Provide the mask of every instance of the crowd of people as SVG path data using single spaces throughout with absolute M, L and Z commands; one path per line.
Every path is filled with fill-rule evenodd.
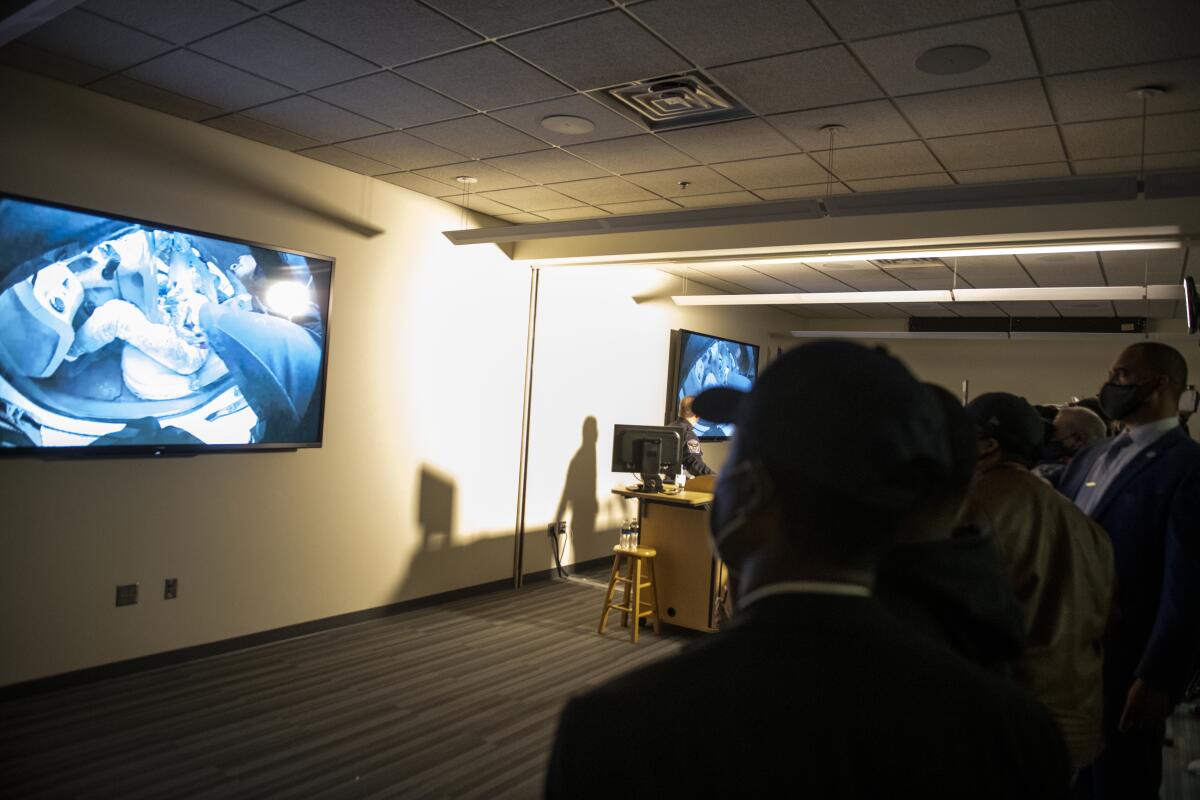
M 819 342 L 796 348 L 773 362 L 750 392 L 712 388 L 695 398 L 695 414 L 737 424 L 730 454 L 719 475 L 710 517 L 714 549 L 728 567 L 736 611 L 720 632 L 571 700 L 562 712 L 547 775 L 547 797 L 656 796 L 774 796 L 780 792 L 822 798 L 1158 798 L 1166 721 L 1200 664 L 1200 448 L 1178 413 L 1187 380 L 1186 360 L 1171 346 L 1147 340 L 1120 351 L 1097 397 L 1037 408 L 1016 394 L 989 392 L 964 405 L 942 388 L 921 382 L 888 352 L 845 342 Z

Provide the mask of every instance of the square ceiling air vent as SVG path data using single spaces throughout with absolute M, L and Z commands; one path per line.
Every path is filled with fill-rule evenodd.
M 644 123 L 653 131 L 752 116 L 750 112 L 730 97 L 726 92 L 703 76 L 695 73 L 690 73 L 637 82 L 609 89 L 606 93 L 623 106 L 636 112 Z
M 945 267 L 947 263 L 940 258 L 932 257 L 914 257 L 908 258 L 874 259 L 868 262 L 883 269 Z

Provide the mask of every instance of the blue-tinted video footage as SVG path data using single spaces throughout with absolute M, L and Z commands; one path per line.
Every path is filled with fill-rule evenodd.
M 94 446 L 319 445 L 322 377 L 332 263 L 325 260 L 7 197 L 0 199 L 0 447 L 39 448 Z
M 695 396 L 706 389 L 716 386 L 726 386 L 748 392 L 757 374 L 758 346 L 751 345 L 687 331 L 681 331 L 676 385 L 679 387 L 675 397 L 676 404 L 686 396 Z M 700 439 L 722 439 L 732 436 L 733 424 L 719 424 L 702 419 L 693 428 Z

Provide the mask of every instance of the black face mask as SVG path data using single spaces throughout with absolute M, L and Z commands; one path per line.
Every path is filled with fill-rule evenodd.
M 1108 417 L 1114 420 L 1122 420 L 1134 412 L 1143 402 L 1145 398 L 1139 397 L 1142 384 L 1117 384 L 1109 382 L 1102 385 L 1099 395 L 1101 408 Z

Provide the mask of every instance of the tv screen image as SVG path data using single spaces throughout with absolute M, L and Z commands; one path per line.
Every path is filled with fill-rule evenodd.
M 219 449 L 320 446 L 333 260 L 19 197 L 0 195 L 0 453 L 63 452 L 84 447 L 90 452 L 190 452 Z
M 756 379 L 758 367 L 759 346 L 747 343 L 680 329 L 675 362 L 673 405 L 668 414 L 671 420 L 675 418 L 679 403 L 686 396 L 695 396 L 706 389 L 716 386 L 726 386 L 748 392 Z M 699 439 L 706 441 L 717 441 L 727 439 L 732 435 L 733 425 L 716 423 L 702 419 L 693 427 Z

